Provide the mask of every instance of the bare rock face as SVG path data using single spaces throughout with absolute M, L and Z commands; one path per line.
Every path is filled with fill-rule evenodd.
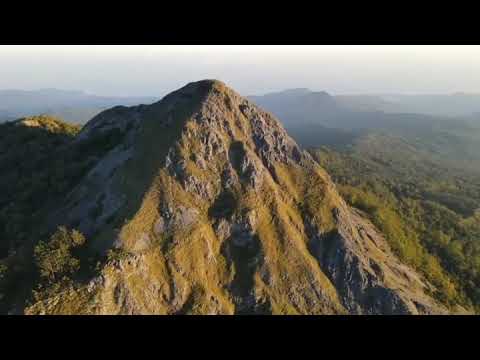
M 446 313 L 446 309 L 434 302 L 426 293 L 431 287 L 424 282 L 413 270 L 402 264 L 398 260 L 391 252 L 385 241 L 373 225 L 342 204 L 344 206 L 334 209 L 335 221 L 338 228 L 331 233 L 324 235 L 317 233 L 312 233 L 312 252 L 319 262 L 327 275 L 332 281 L 341 295 L 343 304 L 350 313 L 359 314 L 442 314 Z
M 342 200 L 326 172 L 291 139 L 277 120 L 218 81 L 207 80 L 189 84 L 150 106 L 112 109 L 93 119 L 80 134 L 78 142 L 115 130 L 122 134 L 124 140 L 108 152 L 70 195 L 57 216 L 79 226 L 91 239 L 92 247 L 101 251 L 117 245 L 127 254 L 124 258 L 105 264 L 96 280 L 89 284 L 87 294 L 94 297 L 89 312 L 103 314 L 247 314 L 441 314 L 449 311 L 429 295 L 433 289 L 420 275 L 397 259 L 377 229 Z M 89 216 L 92 208 L 98 210 L 94 217 Z

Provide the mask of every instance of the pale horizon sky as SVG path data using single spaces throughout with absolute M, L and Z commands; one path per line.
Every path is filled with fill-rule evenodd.
M 265 45 L 233 46 L 216 45 L 164 46 L 129 45 L 117 46 L 42 45 L 20 46 L 0 45 L 0 89 L 34 90 L 48 88 L 68 90 L 81 90 L 91 94 L 119 96 L 162 96 L 190 82 L 208 78 L 221 80 L 243 95 L 254 95 L 294 88 L 308 88 L 315 91 L 326 91 L 331 94 L 365 94 L 396 93 L 411 94 L 480 93 L 480 46 L 427 46 L 423 45 L 407 46 L 358 45 L 352 46 L 275 46 Z

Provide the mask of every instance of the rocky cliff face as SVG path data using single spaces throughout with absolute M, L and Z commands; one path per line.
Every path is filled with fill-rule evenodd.
M 164 314 L 402 314 L 445 313 L 446 309 L 428 295 L 434 289 L 412 270 L 399 262 L 374 226 L 345 204 L 326 172 L 291 139 L 277 120 L 218 81 L 208 80 L 189 84 L 150 106 L 113 108 L 97 116 L 78 135 L 77 142 L 110 136 L 115 145 L 71 192 L 58 212 L 51 217 L 51 224 L 63 224 L 80 229 L 87 237 L 91 248 L 101 253 L 115 248 L 121 255 L 107 263 L 90 283 L 70 289 L 27 309 L 27 313 Z

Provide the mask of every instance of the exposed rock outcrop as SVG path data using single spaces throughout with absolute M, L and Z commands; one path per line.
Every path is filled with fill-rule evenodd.
M 206 80 L 190 84 L 150 106 L 112 109 L 99 115 L 88 124 L 79 136 L 79 142 L 109 131 L 119 131 L 124 139 L 110 151 L 73 191 L 57 216 L 64 222 L 77 226 L 89 236 L 92 248 L 103 252 L 114 246 L 125 250 L 125 257 L 105 265 L 97 280 L 90 282 L 87 289 L 93 300 L 88 312 L 107 314 L 181 314 L 243 314 L 247 313 L 300 314 L 417 314 L 446 313 L 446 308 L 430 297 L 432 286 L 394 256 L 383 237 L 373 225 L 347 206 L 324 170 L 291 139 L 277 120 L 218 81 Z M 99 210 L 94 217 L 89 216 L 92 208 Z M 52 306 L 48 312 L 57 312 Z

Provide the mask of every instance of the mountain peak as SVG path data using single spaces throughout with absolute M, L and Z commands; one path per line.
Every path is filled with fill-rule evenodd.
M 213 79 L 207 79 L 189 83 L 175 91 L 170 93 L 157 102 L 150 105 L 142 105 L 130 107 L 121 106 L 117 106 L 102 112 L 90 120 L 84 127 L 77 140 L 79 141 L 94 137 L 99 134 L 104 134 L 105 132 L 116 131 L 124 132 L 128 128 L 136 127 L 141 119 L 150 118 L 155 118 L 155 121 L 167 127 L 175 123 L 184 123 L 190 120 L 194 114 L 207 105 L 207 102 L 217 101 L 222 98 L 226 100 L 217 103 L 224 106 L 231 103 L 232 98 L 240 99 L 240 95 L 221 81 Z M 180 110 L 185 113 L 181 116 L 178 116 Z M 163 131 L 161 128 L 156 131 Z
M 167 95 L 166 97 L 173 96 L 180 94 L 193 95 L 204 95 L 210 92 L 215 90 L 218 92 L 232 92 L 233 90 L 229 88 L 226 84 L 221 81 L 214 79 L 205 79 L 200 81 L 192 82 L 187 84 L 181 88 Z
M 399 263 L 378 231 L 343 201 L 327 173 L 291 139 L 277 119 L 217 80 L 204 80 L 188 84 L 152 105 L 113 108 L 102 113 L 86 125 L 74 146 L 90 141 L 96 146 L 107 143 L 109 147 L 98 159 L 95 165 L 65 199 L 65 203 L 51 217 L 53 228 L 61 223 L 78 229 L 88 238 L 89 247 L 101 254 L 114 250 L 124 255 L 107 262 L 89 284 L 80 286 L 76 296 L 33 306 L 28 311 L 33 313 L 46 307 L 50 314 L 72 307 L 90 313 L 236 314 L 255 313 L 291 314 L 390 313 L 441 313 L 445 310 L 425 293 L 432 288 L 411 269 Z M 77 299 L 91 298 L 87 305 L 66 304 Z
M 198 81 L 189 83 L 191 86 L 191 84 L 195 84 L 198 86 L 202 86 L 208 88 L 215 88 L 220 89 L 225 88 L 227 87 L 225 83 L 219 80 L 215 79 L 204 79 Z

